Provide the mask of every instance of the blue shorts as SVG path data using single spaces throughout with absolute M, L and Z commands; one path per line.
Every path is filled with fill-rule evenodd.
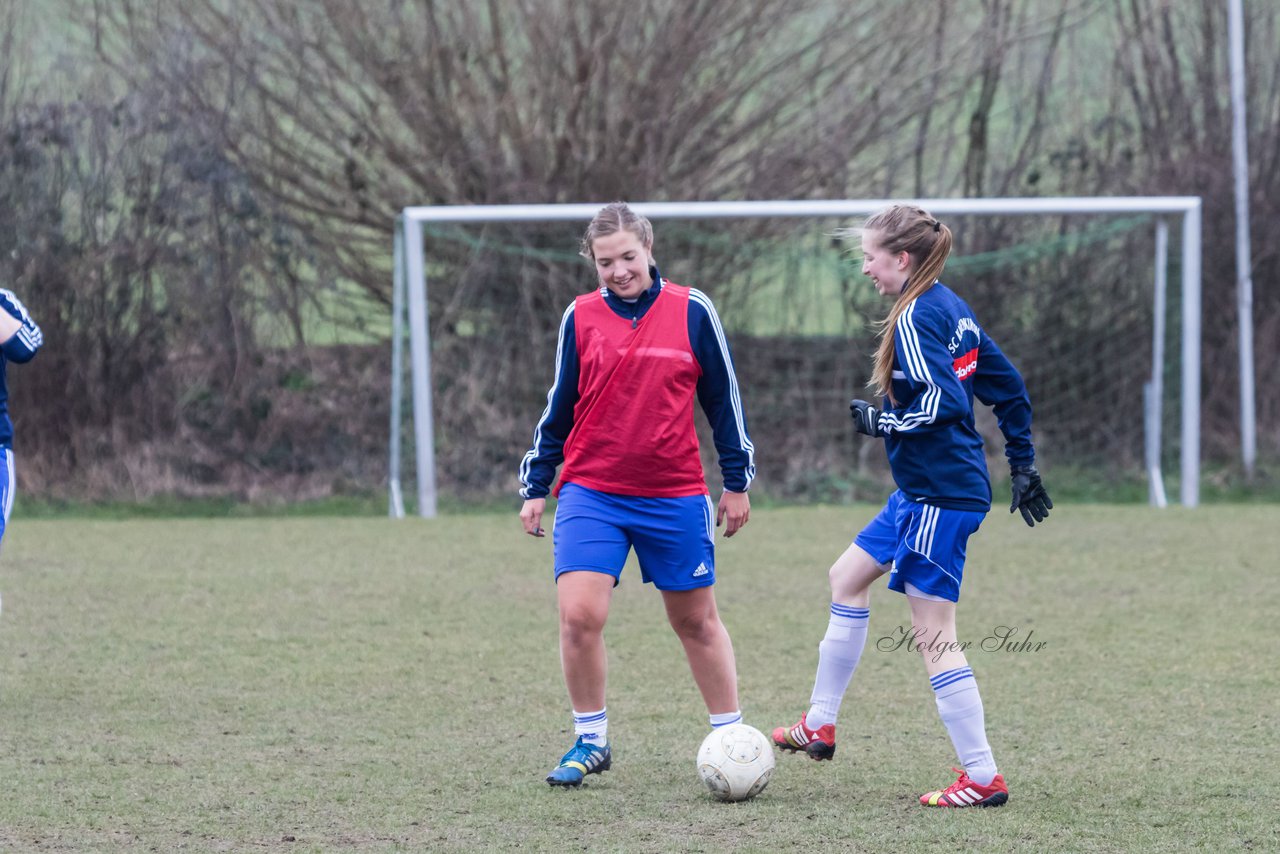
M 585 570 L 613 575 L 616 584 L 631 548 L 635 549 L 644 583 L 652 583 L 660 590 L 689 590 L 714 584 L 714 514 L 709 495 L 672 498 L 639 497 L 604 493 L 573 483 L 562 485 L 553 523 L 555 578 L 565 572 Z
M 945 509 L 908 501 L 900 491 L 895 491 L 879 514 L 857 535 L 854 542 L 880 564 L 893 563 L 888 583 L 889 589 L 907 594 L 909 585 L 917 591 L 952 602 L 958 601 L 966 553 L 967 539 L 978 530 L 987 513 L 983 512 Z
M 2 539 L 8 522 L 12 507 L 15 488 L 14 461 L 12 448 L 4 448 L 0 454 L 0 539 Z

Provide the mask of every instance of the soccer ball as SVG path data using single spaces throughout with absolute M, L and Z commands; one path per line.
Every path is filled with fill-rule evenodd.
M 697 758 L 698 773 L 714 797 L 723 801 L 744 801 L 758 794 L 766 787 L 775 766 L 775 758 L 771 744 L 764 734 L 749 725 L 736 723 L 713 730 L 702 742 Z

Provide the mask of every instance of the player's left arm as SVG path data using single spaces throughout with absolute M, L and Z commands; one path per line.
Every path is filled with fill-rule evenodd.
M 1035 453 L 1031 431 L 1032 413 L 1031 403 L 1023 378 L 994 340 L 984 334 L 979 345 L 978 366 L 974 378 L 974 395 L 981 402 L 992 407 L 1000 430 L 1005 439 L 1005 453 L 1011 467 L 1035 465 Z
M 0 289 L 0 349 L 9 361 L 20 363 L 30 361 L 43 343 L 42 331 L 32 318 L 24 305 L 13 292 L 6 289 Z
M 748 521 L 750 509 L 747 491 L 755 475 L 754 448 L 748 433 L 744 409 L 728 343 L 714 306 L 706 294 L 691 288 L 688 320 L 690 343 L 701 370 L 697 386 L 697 396 L 711 426 L 725 489 L 717 509 L 717 526 L 726 522 L 725 535 L 731 536 Z
M 1054 505 L 1044 486 L 1035 463 L 1035 453 L 1031 430 L 1032 409 L 1025 383 L 1020 374 L 993 339 L 984 334 L 981 340 L 974 383 L 975 398 L 992 407 L 1005 440 L 1005 453 L 1010 465 L 1011 483 L 1011 499 L 1010 512 L 1019 511 L 1029 527 L 1045 520 Z

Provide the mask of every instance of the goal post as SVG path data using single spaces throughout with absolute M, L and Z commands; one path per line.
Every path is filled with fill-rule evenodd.
M 1199 504 L 1200 432 L 1201 248 L 1201 198 L 1185 196 L 1151 197 L 1094 197 L 874 200 L 810 200 L 629 203 L 635 211 L 651 219 L 837 218 L 866 216 L 896 202 L 909 201 L 937 215 L 1103 215 L 1144 214 L 1156 217 L 1156 241 L 1152 375 L 1143 392 L 1144 450 L 1151 503 L 1162 507 L 1165 495 L 1160 470 L 1160 416 L 1163 410 L 1162 374 L 1167 243 L 1167 218 L 1181 218 L 1181 299 L 1180 502 L 1189 508 Z M 604 203 L 406 207 L 396 221 L 393 248 L 393 318 L 389 461 L 389 515 L 403 517 L 401 441 L 403 385 L 403 319 L 408 317 L 417 510 L 425 519 L 437 515 L 435 448 L 424 226 L 431 224 L 519 223 L 567 221 L 588 222 Z

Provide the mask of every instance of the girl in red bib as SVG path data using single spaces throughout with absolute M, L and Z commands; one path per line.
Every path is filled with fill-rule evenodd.
M 725 525 L 725 536 L 732 536 L 750 519 L 748 489 L 756 468 L 729 348 L 711 300 L 699 291 L 664 280 L 654 262 L 651 223 L 620 202 L 601 209 L 582 238 L 582 254 L 594 263 L 600 287 L 575 299 L 562 316 L 557 350 L 555 378 L 530 449 L 521 463 L 522 523 L 527 534 L 540 538 L 546 498 L 561 462 L 553 535 L 562 664 L 574 717 L 576 742 L 546 779 L 552 786 L 574 786 L 611 766 L 605 694 L 607 663 L 603 634 L 612 593 L 630 550 L 635 549 L 644 581 L 660 589 L 670 623 L 680 639 L 714 727 L 740 722 L 734 653 L 715 604 L 714 528 Z M 709 418 L 725 487 L 717 507 L 713 509 L 701 465 L 692 413 L 695 396 Z

